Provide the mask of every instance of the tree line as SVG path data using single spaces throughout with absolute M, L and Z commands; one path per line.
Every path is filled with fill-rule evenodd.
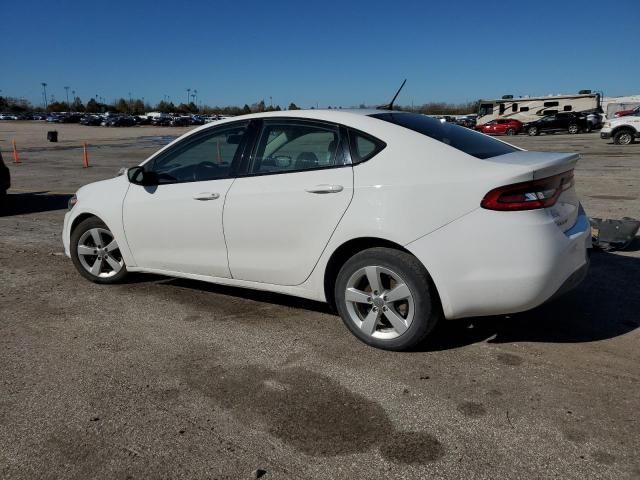
M 114 112 L 137 115 L 152 111 L 157 111 L 165 113 L 219 115 L 237 115 L 260 112 L 283 110 L 279 105 L 266 105 L 264 101 L 238 106 L 221 106 L 197 105 L 192 102 L 175 104 L 170 101 L 163 100 L 154 105 L 144 101 L 140 98 L 128 100 L 124 98 L 120 98 L 111 104 L 100 102 L 93 97 L 84 103 L 77 95 L 71 102 L 53 101 L 47 104 L 46 112 L 74 112 L 99 113 Z M 480 101 L 461 103 L 431 102 L 416 106 L 393 106 L 397 110 L 434 115 L 456 115 L 477 112 Z M 0 112 L 20 113 L 46 110 L 41 106 L 34 106 L 29 100 L 12 97 L 6 97 L 0 96 Z M 285 109 L 290 110 L 296 110 L 300 108 L 292 102 Z M 358 107 L 347 107 L 350 108 L 376 108 L 361 103 Z M 328 106 L 329 109 L 342 109 L 342 106 L 335 107 Z

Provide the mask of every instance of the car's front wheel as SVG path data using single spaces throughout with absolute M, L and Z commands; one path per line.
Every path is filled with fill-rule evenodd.
M 539 131 L 537 127 L 529 127 L 527 131 L 528 135 L 531 136 L 537 136 L 539 133 Z
M 383 349 L 394 350 L 404 350 L 412 348 L 422 342 L 432 330 L 441 316 L 441 307 L 433 284 L 425 268 L 415 257 L 405 252 L 387 248 L 371 248 L 355 255 L 346 262 L 338 274 L 335 286 L 335 295 L 336 307 L 345 324 L 354 335 L 367 344 Z
M 568 128 L 568 133 L 571 134 L 575 134 L 579 133 L 580 129 L 578 125 L 574 124 L 570 124 Z
M 614 136 L 614 143 L 618 145 L 628 145 L 634 142 L 634 134 L 631 130 L 625 129 L 626 130 L 621 130 L 617 132 Z
M 92 282 L 106 284 L 121 282 L 127 274 L 126 266 L 121 254 L 120 249 L 114 236 L 105 224 L 99 219 L 94 216 L 81 222 L 72 232 L 70 247 L 72 260 L 79 273 Z
M 507 128 L 506 135 L 511 136 L 515 135 L 516 133 L 515 129 L 511 128 L 509 128 L 508 130 Z

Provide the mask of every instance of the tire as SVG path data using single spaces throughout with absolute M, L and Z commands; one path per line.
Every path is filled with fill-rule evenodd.
M 338 274 L 335 285 L 334 296 L 338 312 L 349 330 L 364 343 L 382 349 L 399 351 L 410 349 L 423 342 L 443 315 L 437 293 L 429 274 L 421 263 L 409 253 L 389 248 L 371 248 L 354 255 L 343 266 Z
M 615 133 L 613 139 L 615 144 L 620 145 L 628 145 L 634 143 L 635 132 L 629 129 L 624 129 Z
M 578 125 L 576 124 L 570 124 L 568 128 L 568 133 L 571 134 L 576 134 L 580 132 L 580 129 Z
M 507 128 L 506 135 L 511 136 L 515 135 L 516 133 L 515 129 L 511 128 L 509 128 L 508 130 Z
M 70 250 L 72 262 L 80 274 L 90 281 L 101 284 L 111 284 L 121 282 L 127 275 L 127 269 L 115 239 L 106 225 L 98 217 L 91 217 L 81 222 L 71 233 Z
M 528 135 L 531 136 L 538 136 L 540 132 L 539 131 L 537 127 L 529 127 L 527 130 Z

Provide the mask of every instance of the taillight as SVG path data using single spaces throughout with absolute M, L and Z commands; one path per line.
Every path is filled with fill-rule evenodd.
M 562 192 L 572 187 L 574 182 L 573 177 L 573 170 L 557 175 L 532 181 L 513 184 L 496 188 L 486 194 L 481 203 L 481 207 L 492 210 L 505 211 L 534 210 L 533 209 L 547 208 L 553 206 Z

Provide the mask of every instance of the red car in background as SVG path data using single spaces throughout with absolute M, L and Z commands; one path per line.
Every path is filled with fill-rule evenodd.
M 476 130 L 489 135 L 517 135 L 522 129 L 523 124 L 519 121 L 514 119 L 495 119 L 485 124 L 477 126 Z
M 614 117 L 620 117 L 634 115 L 640 112 L 640 106 L 637 107 L 631 110 L 627 110 L 619 111 L 614 114 Z

